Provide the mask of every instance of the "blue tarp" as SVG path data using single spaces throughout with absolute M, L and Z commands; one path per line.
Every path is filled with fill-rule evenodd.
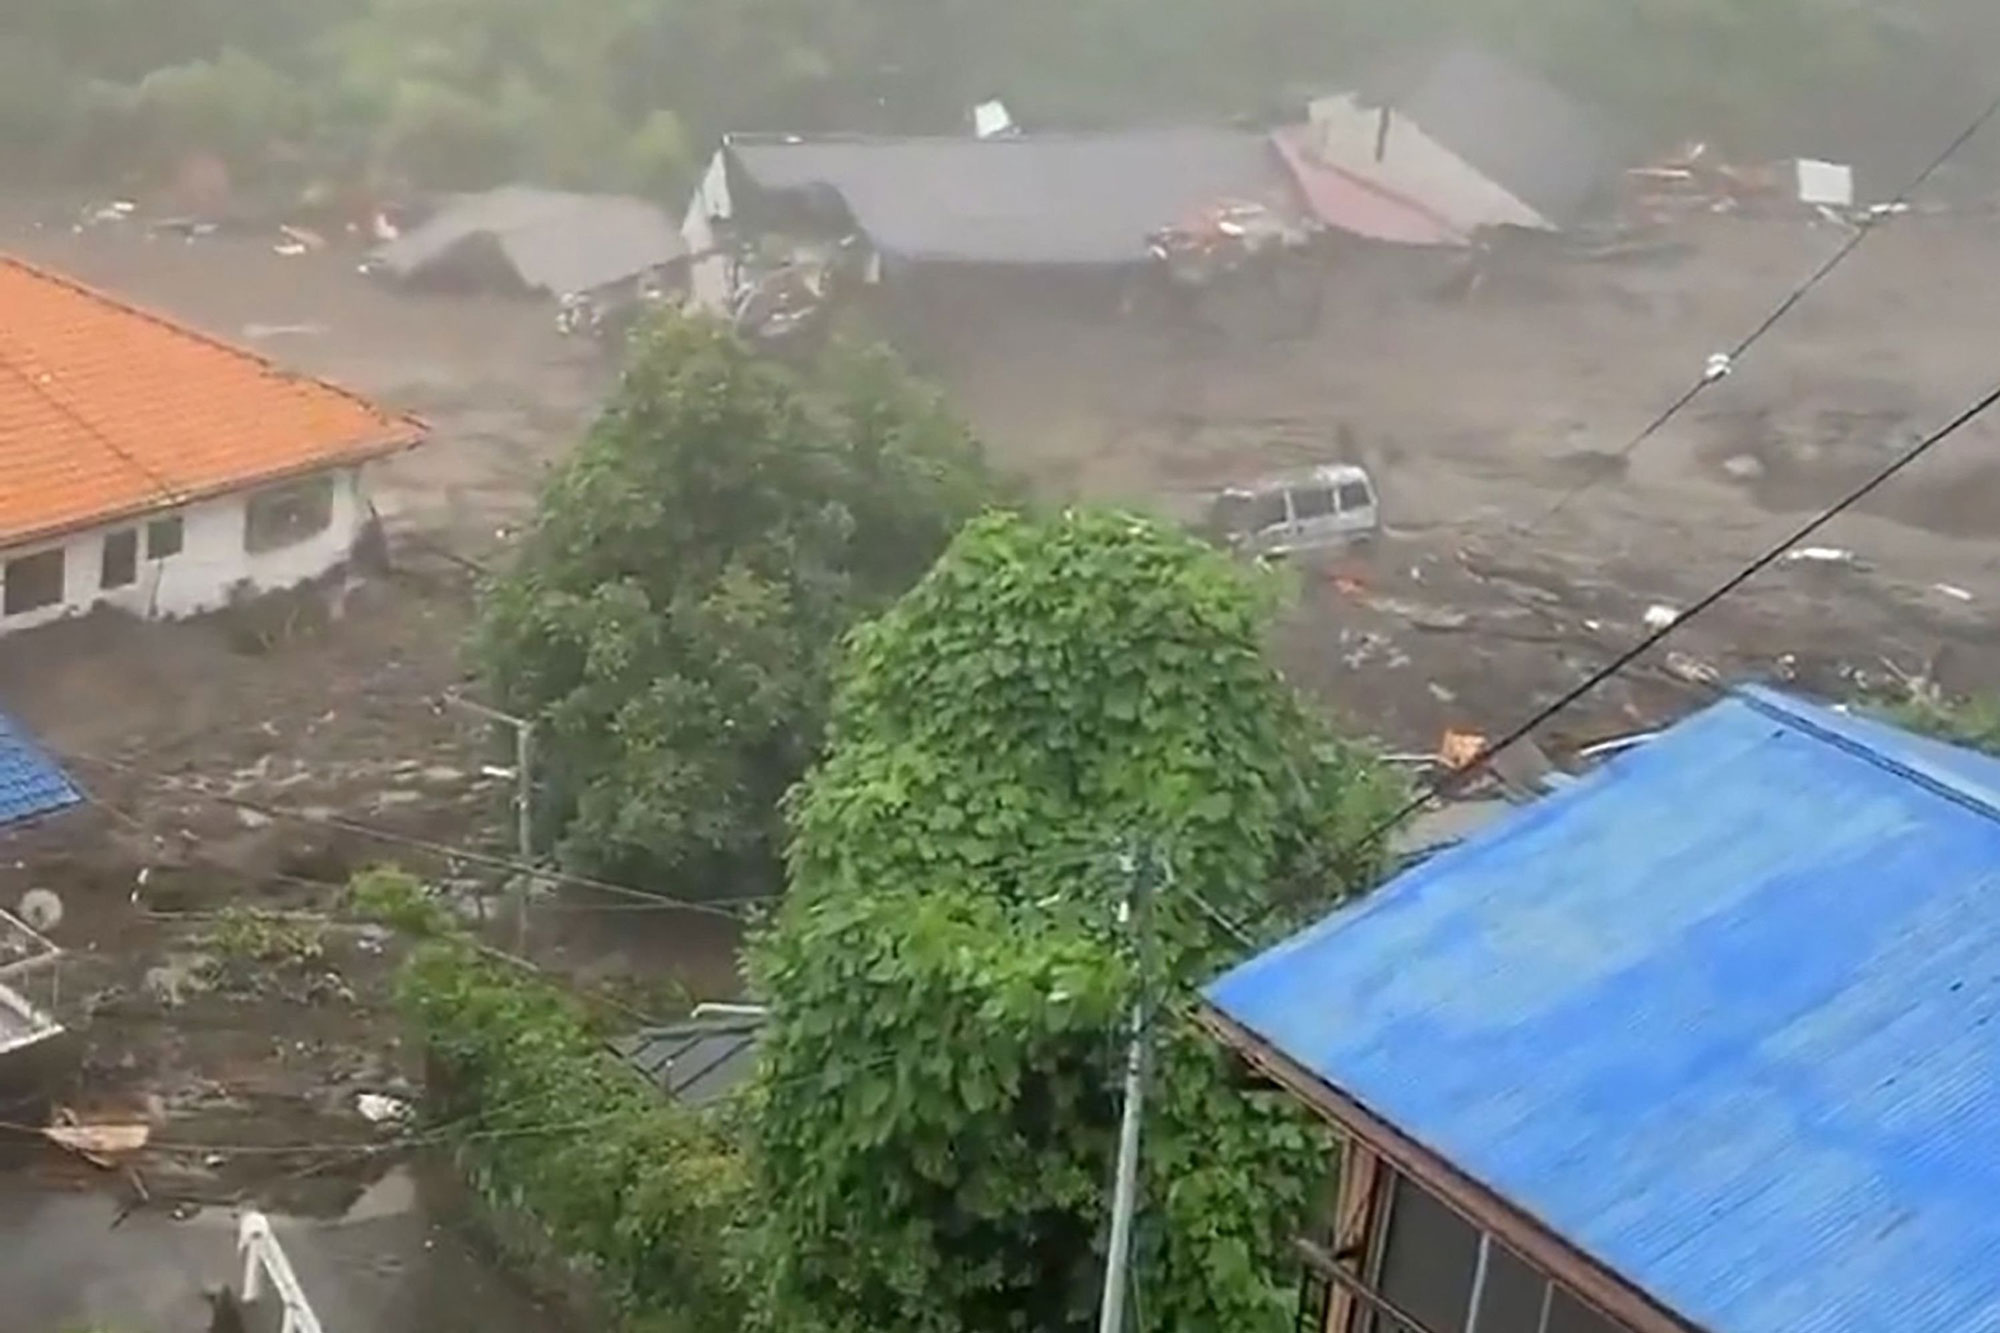
M 0 827 L 49 814 L 81 802 L 81 794 L 62 770 L 38 748 L 19 725 L 4 713 L 0 713 Z
M 1508 816 L 1210 986 L 1213 1007 L 1695 1325 L 1719 1333 L 1941 1333 L 2000 1328 L 2000 762 L 1758 689 L 1727 699 L 1553 796 Z

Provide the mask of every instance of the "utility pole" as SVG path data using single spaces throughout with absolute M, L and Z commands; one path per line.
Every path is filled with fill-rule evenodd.
M 1138 985 L 1131 1016 L 1123 1094 L 1123 1106 L 1098 1333 L 1122 1333 L 1128 1288 L 1145 1094 L 1151 1061 L 1151 995 L 1152 973 L 1151 902 L 1155 864 L 1150 848 L 1136 857 L 1128 854 L 1124 861 L 1129 884 L 1119 912 L 1119 922 L 1136 942 Z
M 515 800 L 517 854 L 524 866 L 531 865 L 534 858 L 533 768 L 535 755 L 536 724 L 534 720 L 518 717 L 465 698 L 455 692 L 447 692 L 443 697 L 446 702 L 474 715 L 511 728 L 515 738 Z M 519 897 L 517 918 L 516 953 L 525 957 L 531 889 L 525 886 Z

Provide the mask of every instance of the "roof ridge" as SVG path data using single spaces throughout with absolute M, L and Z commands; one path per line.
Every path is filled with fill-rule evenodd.
M 868 146 L 908 144 L 959 144 L 984 147 L 1011 146 L 1172 135 L 1205 134 L 1249 139 L 1269 135 L 1269 127 L 1245 127 L 1193 122 L 1097 129 L 1072 129 L 1050 130 L 987 137 L 939 132 L 919 134 L 844 132 L 801 134 L 777 131 L 726 132 L 721 138 L 720 147 L 789 147 Z
M 1809 714 L 1823 710 L 1823 706 L 1796 699 L 1776 690 L 1752 685 L 1732 691 L 1732 696 L 1760 714 L 1931 792 L 1995 823 L 2000 823 L 2000 793 L 1982 794 L 1974 784 L 1922 762 L 1914 756 L 1897 756 L 1859 736 L 1844 734 Z M 1902 729 L 1884 723 L 1886 729 L 1900 733 Z
M 17 269 L 38 280 L 57 286 L 84 298 L 112 308 L 241 361 L 252 363 L 277 379 L 313 385 L 338 396 L 391 425 L 400 424 L 424 425 L 415 416 L 393 413 L 356 392 L 330 380 L 288 367 L 261 353 L 219 337 L 172 316 L 135 303 L 11 253 L 0 251 L 0 263 Z

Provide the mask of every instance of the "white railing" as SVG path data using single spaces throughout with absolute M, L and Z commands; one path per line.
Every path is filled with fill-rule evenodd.
M 280 1333 L 324 1333 L 308 1302 L 287 1257 L 277 1241 L 269 1221 L 261 1212 L 249 1211 L 244 1214 L 239 1224 L 239 1251 L 244 1263 L 242 1299 L 246 1305 L 253 1305 L 260 1299 L 267 1279 L 283 1306 Z
M 13 914 L 0 909 L 0 1053 L 25 1047 L 55 1036 L 63 1030 L 58 1017 L 63 950 Z

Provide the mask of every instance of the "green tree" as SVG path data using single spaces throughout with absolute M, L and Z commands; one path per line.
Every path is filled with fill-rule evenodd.
M 541 976 L 496 960 L 460 931 L 425 921 L 424 937 L 398 975 L 397 1004 L 422 1044 L 432 1079 L 427 1089 L 428 1133 L 450 1152 L 487 1205 L 511 1220 L 523 1216 L 539 1225 L 541 1241 L 509 1253 L 531 1271 L 566 1264 L 589 1282 L 617 1333 L 736 1333 L 743 1327 L 745 1281 L 737 1264 L 749 1191 L 749 1175 L 729 1128 L 729 1105 L 699 1111 L 673 1102 L 608 1049 L 602 1032 L 574 997 Z M 422 904 L 421 889 L 391 872 L 373 872 L 373 900 Z
M 1097 1299 L 1101 1212 L 1116 1114 L 1120 1027 L 1139 975 L 1115 915 L 1135 869 L 1122 859 L 1154 850 L 1165 874 L 1152 915 L 1160 984 L 1174 1002 L 1232 955 L 1209 911 L 1269 930 L 1373 881 L 1378 865 L 1356 861 L 1344 882 L 1325 879 L 1324 847 L 1353 841 L 1402 794 L 1382 769 L 1309 716 L 1263 655 L 1273 591 L 1261 578 L 1190 538 L 1125 514 L 1079 513 L 1039 522 L 1002 514 L 971 524 L 910 596 L 854 635 L 843 669 L 827 757 L 793 796 L 790 894 L 778 919 L 753 947 L 753 978 L 773 1005 L 755 1133 L 772 1307 L 779 1322 L 840 1333 L 1083 1328 Z M 1233 1089 L 1214 1045 L 1187 1030 L 1171 1002 L 1159 1033 L 1159 1073 L 1148 1125 L 1142 1281 L 1149 1328 L 1278 1328 L 1284 1318 L 1283 1252 L 1326 1165 L 1320 1135 L 1298 1111 Z
M 817 753 L 836 645 L 855 620 L 880 609 L 914 583 L 963 520 L 998 494 L 977 445 L 936 396 L 913 382 L 885 353 L 836 350 L 806 379 L 755 358 L 726 332 L 697 321 L 672 319 L 641 333 L 616 394 L 580 449 L 552 481 L 512 570 L 488 590 L 475 654 L 503 708 L 543 720 L 543 814 L 568 863 L 625 878 L 663 878 L 680 892 L 725 895 L 773 887 L 780 799 Z

